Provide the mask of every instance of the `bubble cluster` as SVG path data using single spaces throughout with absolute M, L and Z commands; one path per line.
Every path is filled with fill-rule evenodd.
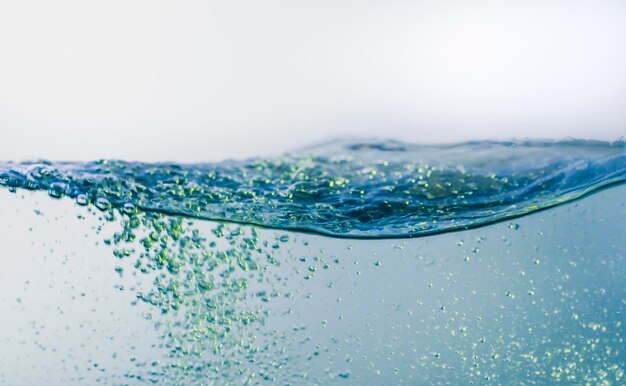
M 188 218 L 131 210 L 126 206 L 118 211 L 117 216 L 121 219 L 122 229 L 114 234 L 109 243 L 114 247 L 113 254 L 120 259 L 133 259 L 134 274 L 151 280 L 152 284 L 145 292 L 136 292 L 137 301 L 151 307 L 144 317 L 156 321 L 155 326 L 160 332 L 165 358 L 144 369 L 143 362 L 131 376 L 157 383 L 194 383 L 247 384 L 259 379 L 265 382 L 300 378 L 299 374 L 287 371 L 288 354 L 279 334 L 262 337 L 267 311 L 262 305 L 281 295 L 279 291 L 263 285 L 264 291 L 258 291 L 254 283 L 265 283 L 264 273 L 271 267 L 279 264 L 273 254 L 288 237 L 283 236 L 273 244 L 260 239 L 258 229 L 218 223 L 212 228 L 210 241 Z

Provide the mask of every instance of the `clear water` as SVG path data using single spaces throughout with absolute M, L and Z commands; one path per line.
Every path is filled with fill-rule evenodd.
M 90 163 L 5 163 L 0 166 L 0 211 L 1 240 L 0 309 L 4 310 L 0 339 L 0 384 L 316 384 L 371 385 L 408 384 L 621 384 L 625 382 L 626 240 L 626 148 L 623 142 L 611 143 L 588 141 L 500 143 L 482 142 L 442 146 L 424 146 L 393 142 L 342 141 L 302 150 L 278 158 L 191 165 L 101 161 Z

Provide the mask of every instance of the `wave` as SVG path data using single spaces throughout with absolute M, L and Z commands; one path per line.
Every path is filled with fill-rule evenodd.
M 441 145 L 422 145 L 393 141 L 351 140 L 334 141 L 288 153 L 277 157 L 193 164 L 132 162 L 117 160 L 102 160 L 91 162 L 7 162 L 0 164 L 0 184 L 13 189 L 46 190 L 53 197 L 71 196 L 79 205 L 94 204 L 100 209 L 139 210 L 294 231 L 310 232 L 334 237 L 355 238 L 393 238 L 416 237 L 472 228 L 510 219 L 572 201 L 599 190 L 626 181 L 626 145 L 624 141 L 608 142 L 585 140 L 547 141 L 479 141 Z

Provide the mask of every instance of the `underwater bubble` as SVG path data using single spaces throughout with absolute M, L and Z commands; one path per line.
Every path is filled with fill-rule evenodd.
M 75 200 L 77 204 L 83 206 L 88 205 L 90 201 L 88 196 L 85 194 L 80 194 L 76 196 Z
M 128 215 L 132 215 L 137 213 L 137 209 L 135 205 L 131 203 L 125 203 L 122 208 L 123 212 Z
M 57 198 L 62 198 L 66 193 L 68 189 L 68 187 L 65 183 L 56 182 L 52 183 L 51 183 L 48 189 L 48 193 L 50 197 Z
M 108 199 L 102 197 L 98 197 L 100 198 L 97 198 L 94 204 L 99 210 L 104 211 L 110 208 L 111 206 L 111 204 Z

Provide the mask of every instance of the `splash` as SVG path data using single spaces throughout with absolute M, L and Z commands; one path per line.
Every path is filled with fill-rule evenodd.
M 328 289 L 361 275 L 361 270 L 380 271 L 403 260 L 390 261 L 367 255 L 364 245 L 352 267 L 340 265 L 341 251 L 310 250 L 307 237 L 303 243 L 287 231 L 295 230 L 345 238 L 391 238 L 416 237 L 478 227 L 552 207 L 626 181 L 626 144 L 576 140 L 555 142 L 471 142 L 453 145 L 413 145 L 399 142 L 337 141 L 272 158 L 201 164 L 144 163 L 106 160 L 82 163 L 35 162 L 0 164 L 0 184 L 12 189 L 43 190 L 54 198 L 69 197 L 100 219 L 99 233 L 119 261 L 116 273 L 131 281 L 132 304 L 139 307 L 160 337 L 150 351 L 131 356 L 131 370 L 110 369 L 98 381 L 105 383 L 202 384 L 316 384 L 370 381 L 372 375 L 353 373 L 339 366 L 360 359 L 340 358 L 339 347 L 326 346 L 323 372 L 314 361 L 324 346 L 313 339 L 316 320 L 291 315 L 292 307 L 304 312 L 310 295 L 297 292 L 308 283 L 319 292 L 318 274 Z M 563 341 L 564 349 L 541 346 L 550 339 L 532 334 L 524 318 L 507 335 L 501 331 L 500 314 L 488 324 L 490 307 L 454 312 L 465 302 L 463 292 L 481 292 L 480 285 L 466 271 L 472 259 L 505 269 L 515 266 L 537 267 L 539 259 L 521 250 L 514 265 L 478 252 L 485 239 L 479 238 L 471 248 L 459 242 L 461 260 L 441 259 L 444 268 L 425 274 L 416 270 L 423 281 L 458 270 L 456 276 L 445 276 L 437 292 L 426 292 L 435 285 L 427 282 L 415 295 L 424 297 L 402 315 L 396 314 L 387 322 L 397 331 L 416 324 L 408 338 L 431 331 L 434 337 L 409 344 L 422 349 L 417 363 L 424 381 L 449 384 L 453 376 L 443 361 L 460 355 L 459 380 L 483 382 L 505 378 L 516 369 L 533 369 L 518 379 L 581 380 L 595 384 L 612 377 L 618 382 L 623 378 L 622 353 L 612 348 L 620 346 L 623 327 L 606 314 L 602 325 L 595 320 L 596 312 L 576 310 L 574 328 L 585 328 L 576 342 Z M 540 270 L 516 287 L 526 292 L 530 303 L 516 306 L 507 321 L 524 314 L 535 304 L 536 281 L 550 286 L 556 277 L 543 277 Z M 377 354 L 393 356 L 394 332 L 375 342 L 370 322 L 376 324 L 375 313 L 361 332 L 375 359 Z M 542 366 L 535 353 L 544 349 L 547 358 L 571 355 L 585 360 L 591 370 L 573 370 L 565 359 L 555 360 L 554 367 Z M 343 295 L 359 301 L 353 294 L 373 290 L 361 281 L 357 291 L 344 286 Z M 324 314 L 323 308 L 339 310 L 338 321 L 351 309 L 333 305 L 336 299 L 315 311 Z M 516 292 L 506 288 L 500 310 L 510 308 Z M 397 282 L 403 295 L 410 292 L 416 277 Z M 366 300 L 368 309 L 388 287 L 372 286 L 376 293 Z M 557 289 L 569 280 L 556 262 Z M 359 324 L 353 322 L 343 335 L 349 353 L 349 339 Z M 424 258 L 420 249 L 426 243 L 415 246 L 411 266 Z M 497 359 L 500 351 L 514 367 L 503 370 Z M 526 277 L 526 271 L 506 278 L 505 286 Z M 590 338 L 598 329 L 607 328 L 602 343 Z M 462 343 L 435 337 L 440 328 Z M 113 234 L 102 233 L 103 225 L 118 222 Z M 428 356 L 423 345 L 441 342 Z M 485 335 L 498 335 L 488 351 Z M 329 323 L 325 316 L 315 315 L 322 329 Z M 437 298 L 463 288 L 454 299 Z M 509 224 L 508 235 L 518 233 L 518 224 Z M 407 358 L 397 359 L 397 367 L 410 366 Z M 442 238 L 434 249 L 450 248 Z M 574 255 L 567 264 L 585 264 Z M 357 369 L 369 368 L 374 362 L 369 359 Z M 622 313 L 623 303 L 614 305 L 615 314 Z M 260 231 L 256 226 L 279 229 L 271 232 Z M 456 280 L 466 277 L 467 282 L 455 288 Z M 561 301 L 554 306 L 554 314 L 560 314 Z M 624 249 L 618 242 L 600 243 Z M 394 282 L 401 276 L 392 267 Z M 491 303 L 497 296 L 485 291 Z M 356 265 L 370 259 L 365 269 Z
M 389 238 L 414 237 L 477 227 L 523 215 L 571 201 L 603 188 L 626 181 L 626 144 L 622 141 L 612 143 L 595 141 L 569 140 L 568 141 L 472 142 L 449 145 L 417 145 L 391 141 L 336 141 L 276 157 L 202 164 L 146 163 L 105 160 L 84 163 L 52 162 L 9 163 L 0 165 L 0 184 L 13 188 L 47 190 L 52 197 L 70 196 L 80 204 L 92 203 L 102 210 L 113 207 L 129 211 L 138 210 L 253 225 L 278 229 L 302 231 L 347 238 Z

